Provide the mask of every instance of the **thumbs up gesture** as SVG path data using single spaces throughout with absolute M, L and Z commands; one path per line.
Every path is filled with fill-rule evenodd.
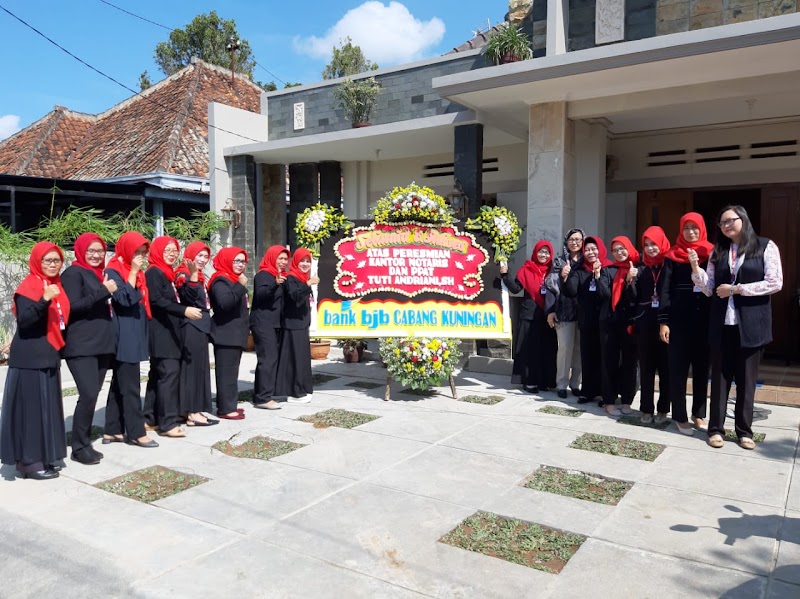
M 109 279 L 108 274 L 105 274 L 102 284 L 107 289 L 110 294 L 113 294 L 117 289 L 117 285 L 115 281 L 111 279 Z
M 686 252 L 691 266 L 693 270 L 697 267 L 699 263 L 699 259 L 697 253 L 694 249 L 690 249 Z
M 50 284 L 45 286 L 43 293 L 43 298 L 47 301 L 49 301 L 61 294 L 58 285 L 54 284 Z
M 571 271 L 571 267 L 569 262 L 567 262 L 563 268 L 562 267 L 561 274 L 562 280 L 566 281 Z
M 638 275 L 638 270 L 634 265 L 632 261 L 629 262 L 630 268 L 629 272 L 628 270 L 627 279 L 627 283 L 630 284 Z
M 602 266 L 601 262 L 598 258 L 592 265 L 594 278 L 599 279 Z

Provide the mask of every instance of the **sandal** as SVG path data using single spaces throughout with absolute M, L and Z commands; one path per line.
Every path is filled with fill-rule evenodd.
M 102 439 L 102 444 L 106 445 L 114 443 L 124 443 L 125 439 L 123 435 L 115 436 L 106 436 L 104 435 Z
M 176 438 L 183 438 L 187 436 L 185 431 L 179 427 L 175 427 L 165 432 L 158 432 L 159 436 L 165 437 Z
M 206 419 L 205 422 L 192 419 L 187 419 L 186 425 L 190 427 L 203 427 L 212 426 L 218 424 L 219 420 Z

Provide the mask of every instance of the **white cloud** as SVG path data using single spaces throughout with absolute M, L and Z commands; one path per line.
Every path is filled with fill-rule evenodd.
M 0 116 L 0 141 L 12 135 L 20 130 L 20 117 L 16 115 L 6 115 Z
M 366 58 L 379 64 L 381 67 L 413 61 L 421 58 L 442 40 L 445 30 L 445 26 L 442 20 L 436 17 L 426 21 L 419 20 L 400 2 L 392 1 L 385 5 L 379 1 L 368 1 L 350 10 L 332 27 L 321 37 L 313 36 L 293 39 L 296 51 L 321 59 L 330 59 L 333 47 L 338 46 L 339 42 L 349 36 L 356 45 L 360 46 Z

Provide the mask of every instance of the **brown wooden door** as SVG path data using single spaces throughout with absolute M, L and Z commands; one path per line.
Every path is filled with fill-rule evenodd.
M 638 249 L 641 245 L 641 241 L 644 230 L 651 226 L 656 225 L 662 227 L 671 243 L 675 241 L 679 232 L 679 223 L 682 215 L 692 210 L 693 202 L 693 190 L 679 190 L 643 191 L 638 192 L 637 205 L 637 234 L 634 243 Z
M 780 250 L 784 280 L 782 291 L 772 297 L 773 327 L 774 342 L 768 347 L 767 351 L 787 360 L 796 360 L 800 355 L 800 307 L 797 302 L 800 292 L 800 282 L 798 278 L 800 247 L 798 236 L 800 232 L 800 184 L 766 186 L 762 188 L 761 215 L 760 224 L 757 233 L 774 241 Z

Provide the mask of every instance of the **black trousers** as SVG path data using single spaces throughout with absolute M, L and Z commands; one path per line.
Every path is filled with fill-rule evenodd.
M 281 329 L 271 328 L 255 328 L 251 330 L 254 338 L 257 358 L 257 363 L 255 371 L 253 404 L 257 405 L 269 402 L 275 394 L 275 390 L 280 348 Z
M 235 412 L 238 404 L 238 379 L 242 348 L 238 347 L 214 345 L 217 414 L 226 414 Z
M 602 380 L 601 384 L 603 401 L 603 405 L 614 405 L 619 394 L 624 405 L 632 405 L 636 391 L 637 367 L 637 358 L 636 337 L 627 333 L 627 323 L 600 323 L 600 333 L 602 372 Z
M 114 360 L 112 381 L 107 401 L 104 432 L 108 435 L 120 435 L 126 432 L 128 438 L 135 439 L 145 436 L 144 419 L 140 389 L 140 363 L 127 363 Z
M 72 374 L 79 392 L 79 398 L 73 416 L 71 446 L 74 453 L 91 446 L 90 432 L 97 400 L 107 372 L 111 366 L 112 360 L 112 355 L 98 355 L 81 357 L 67 358 L 66 362 L 69 369 Z
M 719 434 L 724 436 L 727 404 L 732 382 L 736 381 L 735 431 L 738 438 L 746 437 L 753 438 L 752 427 L 755 391 L 760 362 L 764 348 L 741 348 L 738 325 L 723 327 L 723 334 L 721 346 L 714 348 L 711 360 L 712 365 L 711 386 L 711 405 L 708 435 Z
M 180 379 L 181 363 L 179 359 L 163 358 L 151 358 L 144 404 L 144 416 L 147 424 L 158 427 L 160 433 L 167 432 L 180 424 L 179 416 L 180 410 Z
M 596 321 L 579 323 L 580 337 L 580 348 L 582 368 L 582 376 L 581 395 L 592 399 L 598 396 L 602 396 L 602 376 L 601 347 L 599 323 Z
M 688 373 L 691 365 L 693 386 L 692 399 L 692 417 L 701 418 L 706 418 L 707 412 L 707 396 L 709 367 L 708 326 L 698 330 L 688 327 L 671 325 L 668 354 L 669 358 L 670 387 L 672 414 L 672 418 L 675 422 L 684 423 L 688 421 L 686 406 L 686 396 Z
M 654 398 L 655 388 L 655 375 L 657 371 L 659 378 L 659 397 L 657 407 L 658 412 L 664 414 L 668 413 L 670 409 L 669 368 L 669 346 L 660 340 L 658 324 L 653 317 L 652 322 L 642 318 L 643 323 L 637 324 L 638 350 L 640 377 L 640 409 L 642 413 L 653 415 L 656 407 Z

